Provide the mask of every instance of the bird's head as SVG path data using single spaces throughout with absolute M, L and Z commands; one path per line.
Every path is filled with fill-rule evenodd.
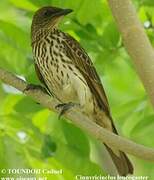
M 46 30 L 52 28 L 50 29 L 56 28 L 63 16 L 64 16 L 72 12 L 72 10 L 70 9 L 63 9 L 55 7 L 50 6 L 46 6 L 44 7 L 43 7 L 36 11 L 33 17 L 31 29 L 32 31 L 32 33 L 37 31 L 41 29 Z

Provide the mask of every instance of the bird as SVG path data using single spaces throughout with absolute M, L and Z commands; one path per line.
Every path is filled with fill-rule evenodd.
M 98 125 L 104 128 L 113 133 L 118 134 L 113 121 L 110 110 L 108 101 L 100 78 L 92 61 L 84 49 L 77 40 L 76 40 L 69 34 L 64 32 L 59 29 L 59 24 L 65 16 L 72 12 L 72 9 L 65 9 L 57 7 L 51 6 L 44 6 L 39 9 L 34 13 L 32 21 L 31 30 L 31 43 L 34 60 L 34 64 L 36 73 L 38 77 L 41 82 L 45 87 L 50 94 L 60 102 L 57 106 L 61 109 L 61 114 L 65 113 L 68 109 L 74 106 L 78 105 L 82 112 L 84 113 L 93 121 Z M 117 149 L 112 148 L 105 144 L 105 146 L 110 155 L 117 170 L 119 175 L 123 176 L 127 176 L 129 174 L 133 174 L 133 166 L 131 162 L 125 153 Z

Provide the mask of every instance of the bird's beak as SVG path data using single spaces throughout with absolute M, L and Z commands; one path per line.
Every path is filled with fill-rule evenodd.
M 74 10 L 70 9 L 61 9 L 60 11 L 56 12 L 53 16 L 53 17 L 57 17 L 64 16 L 72 12 Z

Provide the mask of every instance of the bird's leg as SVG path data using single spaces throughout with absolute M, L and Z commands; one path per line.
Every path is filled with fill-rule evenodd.
M 59 110 L 60 108 L 60 112 L 58 118 L 58 119 L 62 118 L 60 117 L 63 116 L 67 111 L 76 106 L 80 106 L 80 105 L 76 103 L 68 102 L 69 103 L 64 103 L 56 105 L 56 107 L 55 108 Z
M 33 90 L 41 90 L 45 93 L 49 95 L 50 95 L 48 91 L 47 92 L 46 88 L 42 87 L 44 86 L 32 84 L 28 84 L 24 90 L 23 91 L 24 94 L 26 91 Z

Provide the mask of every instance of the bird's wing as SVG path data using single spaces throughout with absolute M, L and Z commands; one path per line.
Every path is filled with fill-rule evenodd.
M 53 95 L 53 94 L 49 89 L 40 71 L 39 68 L 35 62 L 34 67 L 35 65 L 35 71 L 37 75 L 37 76 L 42 84 L 46 87 L 47 92 L 51 95 Z
M 41 73 L 40 72 L 40 71 L 36 63 L 34 64 L 36 75 L 37 73 L 37 76 L 41 82 L 42 83 L 46 86 L 45 82 Z
M 109 116 L 110 112 L 109 107 L 106 95 L 100 79 L 92 62 L 90 58 L 83 48 L 80 45 L 74 38 L 67 34 L 66 36 L 65 34 L 65 39 L 63 42 L 64 46 L 66 46 L 65 49 L 68 57 L 73 60 L 73 62 L 75 65 L 79 70 L 84 77 L 92 93 L 96 99 L 97 102 L 101 109 L 103 109 Z

